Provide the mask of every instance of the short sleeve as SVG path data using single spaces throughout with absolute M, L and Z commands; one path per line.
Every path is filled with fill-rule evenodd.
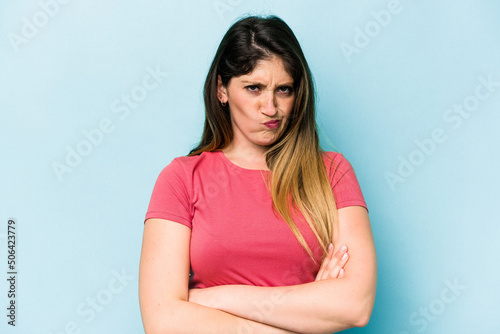
M 338 209 L 350 206 L 362 206 L 368 210 L 367 206 L 358 181 L 354 171 L 350 163 L 341 153 L 327 152 L 327 154 L 334 160 L 328 159 L 327 169 L 337 208 Z
M 190 199 L 187 183 L 189 179 L 181 164 L 175 158 L 169 165 L 162 170 L 157 179 L 154 187 L 147 212 L 145 217 L 145 221 L 151 218 L 158 218 L 177 222 L 191 228 L 192 226 L 192 219 Z

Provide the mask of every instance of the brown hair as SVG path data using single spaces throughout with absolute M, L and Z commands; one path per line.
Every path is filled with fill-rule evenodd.
M 312 251 L 297 227 L 292 217 L 296 210 L 300 211 L 313 231 L 325 254 L 336 227 L 336 206 L 331 187 L 323 160 L 324 151 L 320 148 L 315 116 L 315 101 L 314 86 L 311 73 L 299 43 L 292 31 L 286 23 L 276 16 L 264 17 L 251 16 L 240 20 L 231 26 L 221 41 L 207 76 L 204 88 L 204 99 L 206 115 L 202 137 L 199 145 L 190 151 L 189 156 L 198 155 L 205 151 L 215 151 L 224 149 L 232 141 L 233 133 L 230 116 L 229 105 L 222 106 L 217 97 L 218 75 L 226 87 L 232 78 L 250 73 L 255 67 L 258 61 L 276 56 L 281 59 L 287 71 L 294 80 L 295 101 L 292 113 L 286 129 L 266 153 L 266 162 L 273 174 L 267 183 L 273 202 L 273 208 L 288 225 L 299 242 L 312 258 Z

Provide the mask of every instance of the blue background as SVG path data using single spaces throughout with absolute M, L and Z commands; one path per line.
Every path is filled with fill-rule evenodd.
M 275 14 L 284 19 L 298 36 L 311 68 L 317 85 L 319 126 L 323 148 L 342 152 L 354 166 L 369 207 L 377 249 L 379 269 L 377 299 L 369 326 L 348 333 L 496 333 L 500 328 L 499 258 L 498 197 L 500 78 L 500 4 L 495 1 L 409 1 L 239 1 L 106 1 L 30 0 L 0 3 L 0 121 L 2 126 L 0 176 L 0 247 L 2 275 L 0 291 L 2 333 L 143 333 L 138 300 L 138 270 L 144 217 L 156 176 L 174 157 L 187 154 L 200 138 L 204 118 L 202 87 L 210 62 L 226 29 L 244 14 Z M 17 252 L 17 327 L 7 326 L 7 219 L 16 220 Z M 157 71 L 156 80 L 148 73 Z

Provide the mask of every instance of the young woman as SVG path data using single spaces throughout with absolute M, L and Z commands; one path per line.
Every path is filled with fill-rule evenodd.
M 374 304 L 376 285 L 376 262 L 375 249 L 366 205 L 351 164 L 339 153 L 324 152 L 319 145 L 315 119 L 314 91 L 311 73 L 296 37 L 284 21 L 274 17 L 248 17 L 237 22 L 228 30 L 219 47 L 207 76 L 204 93 L 206 117 L 201 143 L 187 156 L 176 158 L 161 172 L 155 185 L 146 217 L 140 266 L 139 289 L 141 312 L 146 333 L 330 333 L 367 324 Z

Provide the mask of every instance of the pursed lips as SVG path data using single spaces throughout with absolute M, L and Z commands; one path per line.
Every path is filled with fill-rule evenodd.
M 280 122 L 280 120 L 271 120 L 266 122 L 265 121 L 264 125 L 269 128 L 272 129 L 277 128 L 279 126 Z

